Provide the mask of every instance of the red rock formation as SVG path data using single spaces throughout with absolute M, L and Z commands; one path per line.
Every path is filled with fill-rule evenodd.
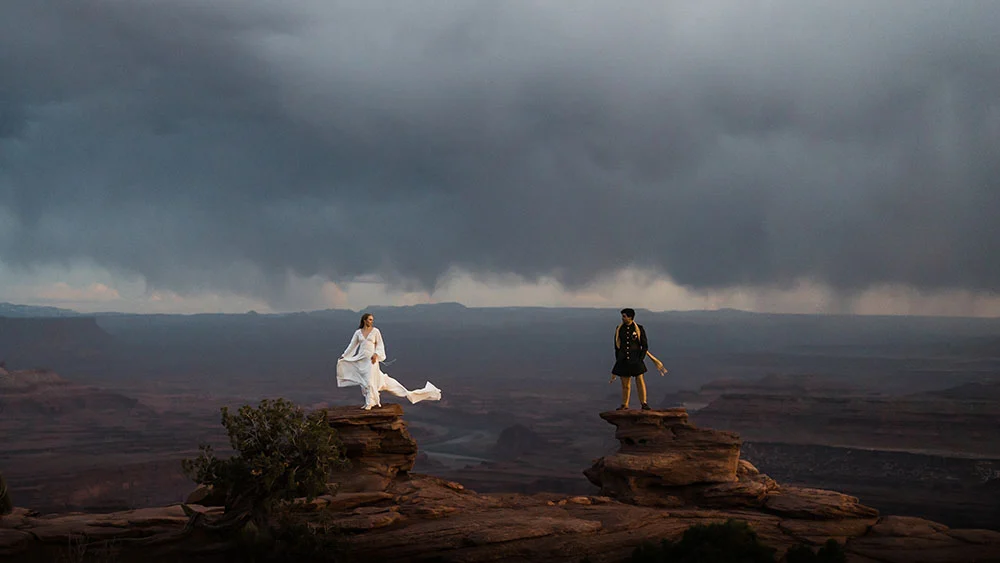
M 737 433 L 697 428 L 690 424 L 685 409 L 677 408 L 660 411 L 612 411 L 601 413 L 603 419 L 616 426 L 616 438 L 622 443 L 619 451 L 596 461 L 594 466 L 584 472 L 590 481 L 601 488 L 602 494 L 631 504 L 665 507 L 734 508 L 757 508 L 780 515 L 817 520 L 849 518 L 870 518 L 879 515 L 875 509 L 859 504 L 857 498 L 831 491 L 781 486 L 765 475 L 760 474 L 749 462 L 739 459 L 741 442 Z
M 355 406 L 336 407 L 327 409 L 327 418 L 332 427 L 337 429 L 345 449 L 345 455 L 352 464 L 349 470 L 336 474 L 332 480 L 340 492 L 384 491 L 393 479 L 405 477 L 413 467 L 417 454 L 417 443 L 410 435 L 402 418 L 403 411 L 401 405 L 391 404 L 367 411 Z
M 323 496 L 306 505 L 324 525 L 340 531 L 343 549 L 360 559 L 390 563 L 423 560 L 481 563 L 503 561 L 578 563 L 584 556 L 594 563 L 620 563 L 642 542 L 678 538 L 690 526 L 737 518 L 747 521 L 765 542 L 782 552 L 795 544 L 819 545 L 831 538 L 845 544 L 849 563 L 887 563 L 1000 561 L 1000 531 L 958 530 L 917 518 L 878 517 L 848 497 L 830 491 L 777 487 L 767 488 L 759 508 L 711 509 L 686 505 L 669 509 L 625 503 L 606 496 L 478 494 L 456 483 L 410 473 L 416 448 L 408 436 L 397 405 L 373 413 L 354 408 L 330 410 L 330 421 L 341 430 L 358 475 L 383 489 Z M 222 509 L 189 505 L 107 514 L 73 514 L 41 516 L 20 509 L 0 520 L 0 556 L 11 563 L 58 560 L 66 547 L 92 554 L 113 547 L 115 561 L 148 563 L 221 557 L 227 548 L 216 538 L 200 533 L 197 523 L 217 518 Z M 647 457 L 645 479 L 661 479 L 661 490 L 698 491 L 698 499 L 739 506 L 746 503 L 721 500 L 745 483 L 767 480 L 751 464 L 738 460 L 739 442 L 735 435 L 692 428 L 681 411 L 659 413 L 611 413 L 624 445 L 619 455 L 634 456 L 629 463 L 595 464 L 597 478 L 620 477 L 612 468 L 630 474 L 634 485 Z M 656 488 L 635 486 L 622 490 L 632 501 L 650 497 Z M 685 461 L 700 470 L 685 469 Z
M 617 427 L 615 436 L 621 444 L 617 453 L 597 460 L 594 466 L 584 472 L 590 481 L 601 488 L 602 494 L 635 504 L 655 506 L 680 506 L 685 504 L 684 494 L 690 487 L 738 482 L 737 472 L 740 449 L 740 438 L 734 433 L 697 428 L 689 423 L 686 411 L 680 408 L 651 411 L 620 410 L 601 413 L 600 417 Z

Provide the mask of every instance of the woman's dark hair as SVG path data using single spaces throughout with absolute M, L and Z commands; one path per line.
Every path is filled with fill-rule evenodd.
M 625 315 L 631 319 L 635 319 L 635 313 L 634 309 L 630 308 L 625 308 L 620 311 L 620 313 Z
M 363 313 L 360 320 L 358 329 L 359 328 L 360 329 L 364 328 L 366 318 L 373 315 L 370 313 Z

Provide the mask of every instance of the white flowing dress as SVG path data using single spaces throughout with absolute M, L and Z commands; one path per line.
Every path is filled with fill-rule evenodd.
M 343 387 L 356 385 L 361 387 L 365 400 L 364 410 L 369 410 L 373 407 L 380 406 L 380 391 L 386 391 L 397 396 L 407 398 L 412 404 L 425 400 L 441 400 L 441 390 L 429 382 L 421 389 L 410 391 L 397 381 L 381 371 L 380 364 L 386 357 L 384 342 L 378 328 L 373 327 L 368 336 L 364 336 L 361 329 L 356 330 L 342 357 L 337 363 L 337 387 Z M 376 354 L 376 362 L 372 364 L 371 357 Z

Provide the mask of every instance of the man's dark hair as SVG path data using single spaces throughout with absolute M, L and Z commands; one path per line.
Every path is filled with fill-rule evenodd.
M 625 315 L 631 319 L 635 319 L 635 313 L 634 309 L 630 308 L 625 308 L 620 311 L 620 313 Z

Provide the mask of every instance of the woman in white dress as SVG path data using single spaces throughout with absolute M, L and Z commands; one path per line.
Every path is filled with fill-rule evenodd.
M 379 392 L 386 391 L 397 396 L 407 398 L 412 404 L 425 400 L 441 400 L 441 391 L 428 381 L 422 389 L 411 391 L 380 370 L 380 364 L 386 357 L 384 342 L 379 329 L 374 327 L 374 318 L 372 314 L 366 313 L 362 315 L 358 330 L 355 331 L 349 344 L 337 362 L 337 379 L 338 387 L 343 387 L 356 385 L 361 386 L 365 401 L 364 409 L 369 411 L 372 407 L 381 406 Z

